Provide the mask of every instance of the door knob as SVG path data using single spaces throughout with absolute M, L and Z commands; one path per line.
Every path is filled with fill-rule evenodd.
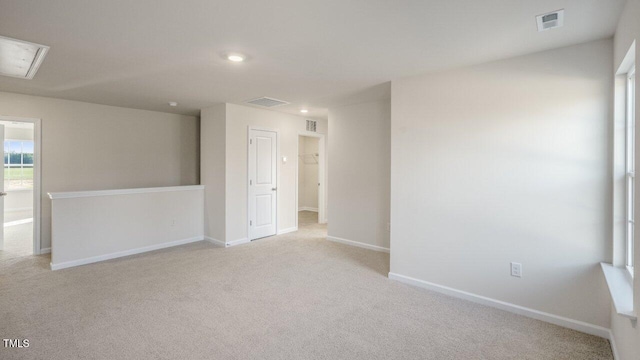
M 276 191 L 277 189 L 277 187 L 275 187 L 271 189 L 273 190 L 271 191 Z
M 0 192 L 0 196 L 5 196 L 8 194 L 5 192 Z

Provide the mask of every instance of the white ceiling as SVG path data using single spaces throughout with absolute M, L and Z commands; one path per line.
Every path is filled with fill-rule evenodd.
M 197 115 L 200 109 L 219 102 L 241 103 L 264 95 L 293 103 L 278 110 L 296 113 L 304 106 L 312 109 L 307 116 L 324 117 L 328 106 L 362 100 L 361 90 L 379 97 L 382 84 L 395 78 L 504 58 L 608 37 L 613 34 L 624 0 L 318 0 L 134 0 L 0 0 L 0 35 L 47 45 L 51 48 L 34 80 L 0 77 L 0 90 L 127 107 Z M 536 29 L 535 15 L 565 8 L 565 27 L 540 33 Z M 251 56 L 249 61 L 239 64 L 223 60 L 219 54 L 236 50 Z M 170 101 L 180 102 L 175 109 L 166 104 Z

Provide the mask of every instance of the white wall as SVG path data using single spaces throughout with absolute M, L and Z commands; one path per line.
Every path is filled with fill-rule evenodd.
M 34 132 L 33 125 L 29 128 L 21 128 L 11 127 L 10 125 L 6 125 L 9 122 L 2 121 L 1 123 L 5 124 L 5 134 L 5 139 L 10 140 L 34 140 Z
M 205 186 L 205 236 L 224 242 L 225 238 L 225 214 L 226 194 L 225 169 L 226 163 L 225 156 L 226 132 L 226 104 L 220 104 L 201 110 L 200 133 L 201 138 L 200 175 L 201 184 Z
M 612 86 L 612 40 L 602 40 L 565 48 L 429 75 L 400 79 L 392 82 L 391 272 L 459 290 L 608 328 L 610 299 L 598 262 L 611 260 L 610 228 L 609 129 Z M 523 264 L 523 278 L 510 277 L 509 266 L 511 261 Z
M 7 191 L 6 190 L 7 194 L 4 198 L 4 209 L 5 213 L 15 211 L 33 210 L 33 190 L 29 189 L 25 190 L 15 190 Z M 7 220 L 5 218 L 5 223 Z
M 330 219 L 328 225 L 328 235 L 330 239 L 351 241 L 374 249 L 381 250 L 389 248 L 389 233 L 386 226 L 389 221 L 390 197 L 390 102 L 389 99 L 329 109 L 329 157 L 331 161 L 329 169 L 329 190 L 330 198 L 329 207 Z
M 612 73 L 617 71 L 634 40 L 636 40 L 636 52 L 635 56 L 637 69 L 638 65 L 640 42 L 640 4 L 640 0 L 628 0 L 622 13 L 618 26 L 614 40 L 614 62 L 610 70 Z M 640 329 L 636 322 L 632 322 L 628 319 L 618 315 L 612 307 L 610 315 L 611 319 L 611 327 L 620 360 L 630 360 L 640 358 Z M 634 278 L 634 308 L 637 313 L 640 308 L 640 282 L 637 275 Z M 635 264 L 640 264 L 640 233 L 636 232 L 635 237 Z M 640 209 L 640 196 L 636 195 L 635 204 L 636 209 Z M 636 124 L 640 124 L 640 111 L 636 110 Z M 636 104 L 640 104 L 640 92 L 636 91 Z M 640 127 L 636 126 L 636 139 L 640 139 Z M 636 75 L 636 89 L 640 88 L 639 77 Z M 640 155 L 636 155 L 636 167 L 639 167 Z M 637 153 L 640 152 L 640 148 L 636 146 Z
M 212 200 L 207 205 L 208 212 L 205 221 L 209 226 L 205 235 L 227 243 L 247 239 L 247 145 L 248 127 L 253 127 L 277 131 L 279 145 L 278 168 L 277 223 L 278 231 L 288 230 L 296 227 L 297 202 L 296 197 L 296 186 L 297 150 L 299 133 L 305 131 L 306 118 L 299 116 L 278 112 L 231 104 L 221 104 L 205 110 L 201 113 L 203 128 L 201 143 L 206 144 L 217 141 L 220 143 L 219 133 L 223 127 L 225 132 L 224 145 L 224 184 L 225 194 L 211 195 L 209 185 L 206 190 L 206 198 Z M 222 162 L 216 149 L 201 153 L 203 167 L 215 163 L 219 166 Z M 221 229 L 219 211 L 211 211 L 212 207 L 219 207 L 224 201 L 224 230 Z M 318 120 L 317 133 L 327 134 L 327 120 Z M 282 156 L 287 156 L 288 162 L 283 165 Z M 207 123 L 218 124 L 207 128 Z M 224 233 L 224 237 L 211 235 Z M 213 135 L 217 140 L 207 139 Z
M 80 265 L 191 242 L 203 240 L 204 192 L 203 186 L 182 186 L 163 188 L 139 189 L 132 191 L 105 191 L 77 193 L 52 193 L 52 225 L 53 223 L 51 266 L 54 270 L 67 267 Z
M 48 98 L 0 92 L 0 115 L 42 119 L 42 211 L 41 248 L 50 247 L 51 207 L 47 192 L 111 189 L 198 184 L 199 180 L 199 146 L 198 119 L 194 117 Z
M 313 157 L 305 154 L 319 154 L 319 142 L 318 138 L 300 136 L 298 150 L 300 155 L 298 159 L 298 209 L 311 210 L 318 210 L 318 186 L 319 164 Z

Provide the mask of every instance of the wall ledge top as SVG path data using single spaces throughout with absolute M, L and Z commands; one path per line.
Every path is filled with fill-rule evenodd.
M 204 190 L 205 186 L 203 185 L 189 185 L 187 186 L 155 187 L 151 188 L 118 189 L 108 190 L 85 191 L 73 192 L 52 192 L 48 193 L 49 198 L 53 200 L 75 198 L 89 197 L 104 196 L 125 195 L 149 193 L 166 192 L 185 191 Z

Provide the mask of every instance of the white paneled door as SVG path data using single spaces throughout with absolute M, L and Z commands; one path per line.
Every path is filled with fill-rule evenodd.
M 277 133 L 272 131 L 249 129 L 249 147 L 248 152 L 249 170 L 248 168 L 249 182 L 248 196 L 249 200 L 249 228 L 248 235 L 250 240 L 271 236 L 276 234 L 277 202 Z

